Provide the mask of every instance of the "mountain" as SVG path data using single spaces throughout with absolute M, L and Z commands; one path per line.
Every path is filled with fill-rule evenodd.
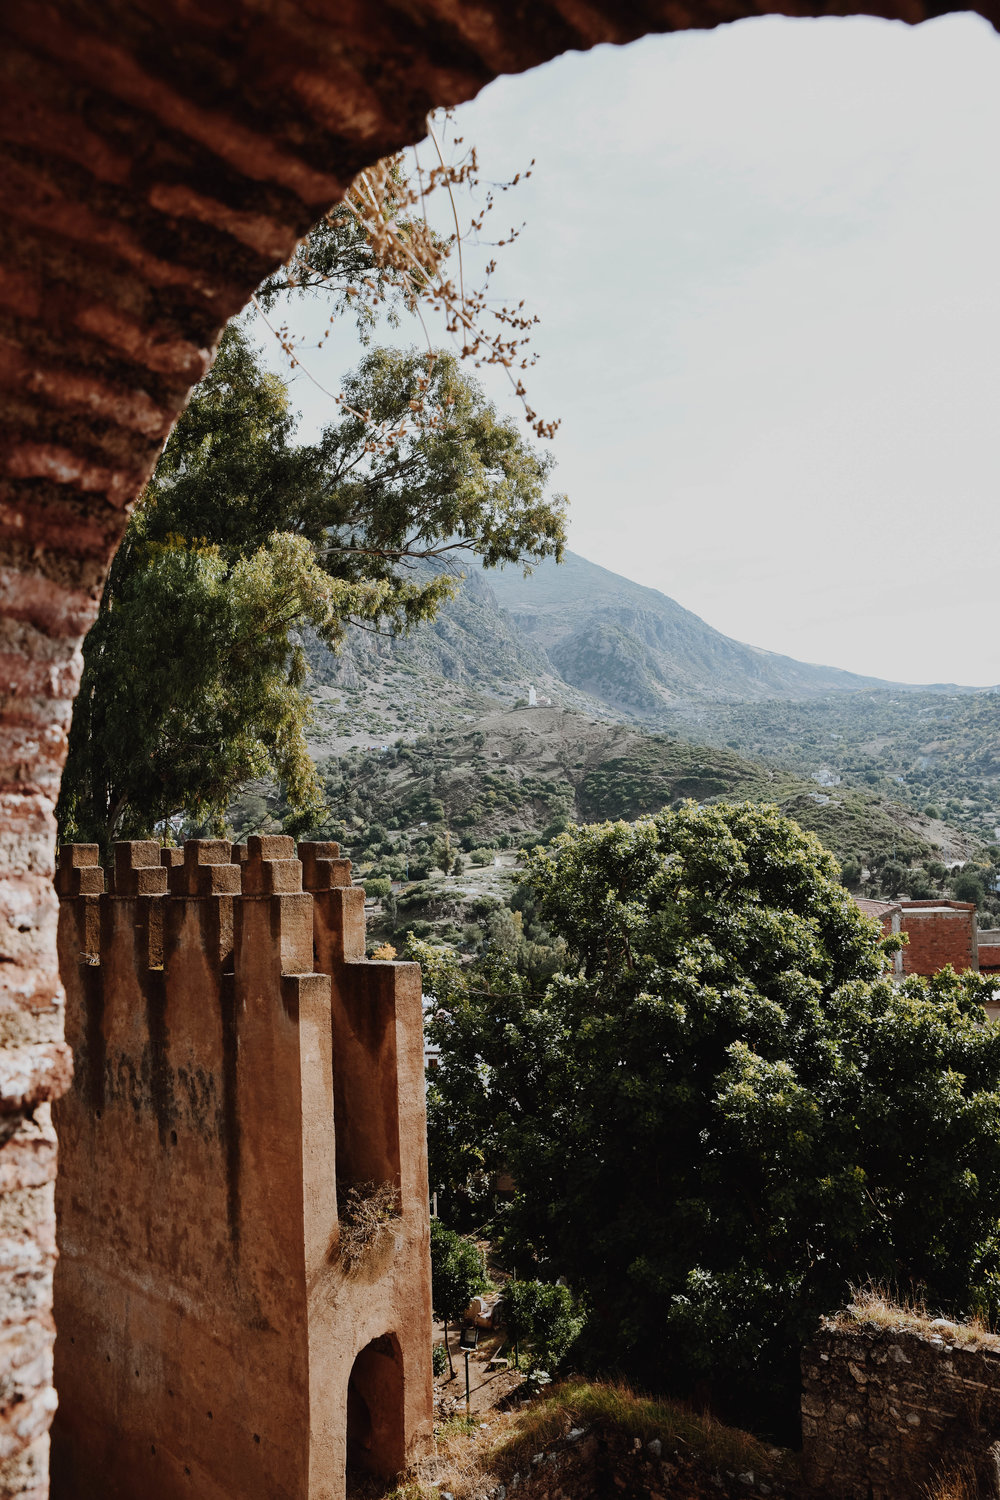
M 488 580 L 492 576 L 473 563 L 467 566 L 458 595 L 441 609 L 437 617 L 405 635 L 394 636 L 357 627 L 350 629 L 340 653 L 335 654 L 314 636 L 307 636 L 305 643 L 312 673 L 313 721 L 309 742 L 315 754 L 322 755 L 399 736 L 456 727 L 497 707 L 527 700 L 529 686 L 565 705 L 608 718 L 620 716 L 560 678 L 541 646 L 522 632 L 515 617 L 500 607 Z M 440 570 L 440 564 L 419 562 L 412 575 L 419 581 Z
M 515 568 L 485 573 L 470 561 L 460 592 L 432 622 L 396 639 L 353 629 L 340 658 L 312 641 L 314 723 L 309 742 L 318 757 L 428 732 L 452 732 L 527 699 L 531 685 L 560 708 L 573 708 L 605 724 L 635 724 L 758 760 L 770 760 L 824 785 L 849 784 L 919 810 L 934 806 L 972 837 L 993 840 L 1000 823 L 1000 692 L 949 687 L 917 688 L 807 664 L 731 640 L 662 593 L 646 588 L 570 553 L 562 565 L 545 562 L 526 578 Z
M 524 639 L 544 650 L 553 667 L 567 683 L 635 718 L 656 719 L 681 700 L 712 701 L 802 700 L 835 692 L 849 692 L 897 685 L 832 668 L 807 664 L 730 639 L 661 592 L 633 582 L 570 552 L 561 565 L 547 559 L 528 577 L 511 568 L 489 574 L 489 587 Z

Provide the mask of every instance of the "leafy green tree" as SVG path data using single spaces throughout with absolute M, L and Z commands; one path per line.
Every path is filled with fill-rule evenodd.
M 972 902 L 981 908 L 985 902 L 984 872 L 974 867 L 969 867 L 955 875 L 952 883 L 952 892 L 956 900 L 966 902 Z
M 442 1320 L 450 1370 L 453 1377 L 454 1367 L 448 1342 L 448 1324 L 460 1321 L 472 1298 L 489 1288 L 480 1252 L 468 1239 L 447 1227 L 435 1217 L 431 1222 L 430 1245 L 431 1249 L 432 1301 L 434 1315 Z
M 576 1306 L 570 1289 L 566 1286 L 531 1279 L 507 1281 L 503 1289 L 503 1310 L 504 1326 L 511 1341 L 519 1345 L 530 1344 L 532 1351 L 532 1367 L 543 1365 L 548 1369 L 560 1363 L 578 1337 L 584 1324 L 584 1317 Z
M 301 631 L 308 626 L 334 648 L 350 624 L 404 629 L 432 616 L 457 585 L 446 569 L 416 582 L 408 573 L 408 559 L 472 554 L 487 566 L 560 554 L 563 542 L 562 500 L 544 494 L 551 462 L 536 455 L 496 413 L 451 357 L 371 350 L 345 385 L 343 413 L 316 444 L 296 444 L 286 388 L 278 377 L 265 371 L 243 328 L 233 323 L 224 336 L 216 362 L 181 418 L 138 505 L 107 581 L 98 619 L 84 647 L 84 670 L 59 808 L 62 837 L 102 843 L 150 834 L 157 823 L 185 811 L 198 820 L 220 819 L 240 784 L 255 777 L 276 777 L 291 814 L 318 807 L 322 794 L 304 739 L 309 707 Z
M 504 1226 L 507 1243 L 586 1294 L 595 1349 L 645 1381 L 711 1382 L 720 1408 L 745 1420 L 776 1423 L 793 1411 L 798 1349 L 821 1312 L 837 1307 L 851 1283 L 873 1276 L 909 1288 L 915 1284 L 951 1312 L 1000 1305 L 1000 1032 L 986 1025 L 980 1002 L 991 985 L 973 974 L 893 983 L 885 977 L 886 941 L 843 889 L 834 857 L 773 807 L 690 804 L 648 819 L 576 829 L 531 856 L 530 873 L 540 915 L 568 946 L 561 971 L 540 995 L 514 973 L 470 972 L 442 954 L 427 964 L 426 990 L 437 1001 L 428 1028 L 442 1055 L 428 1099 L 431 1144 L 439 1171 L 509 1170 L 518 1188 Z

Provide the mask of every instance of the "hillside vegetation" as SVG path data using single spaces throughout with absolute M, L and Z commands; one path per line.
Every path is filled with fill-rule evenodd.
M 414 831 L 423 823 L 443 824 L 467 843 L 507 836 L 511 842 L 530 840 L 559 817 L 581 822 L 636 818 L 690 798 L 703 802 L 721 798 L 772 802 L 820 837 L 841 859 L 857 853 L 868 863 L 889 856 L 912 858 L 932 855 L 937 841 L 931 820 L 873 792 L 841 787 L 822 789 L 807 777 L 744 758 L 731 749 L 691 745 L 685 741 L 592 720 L 574 711 L 542 707 L 493 713 L 460 730 L 422 736 L 412 744 L 397 743 L 386 751 L 350 755 L 324 764 L 328 782 L 338 778 L 359 811 L 376 813 L 388 827 Z
M 846 884 L 867 895 L 950 893 L 953 866 L 981 861 L 980 884 L 990 885 L 989 862 L 980 842 L 874 790 L 848 786 L 819 786 L 815 780 L 722 747 L 710 747 L 599 720 L 573 710 L 539 707 L 495 711 L 476 720 L 366 751 L 356 748 L 324 760 L 320 769 L 333 820 L 315 833 L 339 839 L 355 862 L 356 875 L 386 901 L 373 926 L 373 939 L 398 943 L 409 931 L 472 947 L 490 940 L 487 918 L 500 907 L 521 906 L 518 935 L 544 942 L 519 892 L 518 850 L 552 838 L 570 824 L 636 818 L 691 799 L 703 803 L 722 799 L 774 804 L 821 840 L 843 862 Z M 236 815 L 250 818 L 250 799 Z
M 945 822 L 991 843 L 1000 824 L 1000 693 L 947 687 L 909 688 L 794 661 L 732 641 L 656 590 L 642 587 L 569 553 L 565 564 L 544 563 L 528 576 L 510 568 L 486 574 L 472 566 L 457 595 L 434 623 L 398 639 L 354 629 L 340 658 L 314 643 L 309 647 L 315 708 L 310 744 L 319 757 L 428 732 L 467 730 L 479 719 L 526 701 L 530 685 L 560 707 L 569 707 L 607 724 L 630 724 L 788 769 L 831 786 L 850 786 L 920 812 L 929 807 Z M 940 828 L 929 841 L 948 841 Z
M 690 706 L 674 720 L 674 731 L 718 746 L 727 745 L 746 755 L 767 757 L 803 773 L 823 773 L 874 790 L 919 809 L 930 806 L 950 823 L 992 842 L 1000 822 L 1000 694 L 993 692 L 886 691 L 830 696 L 807 703 L 769 702 Z

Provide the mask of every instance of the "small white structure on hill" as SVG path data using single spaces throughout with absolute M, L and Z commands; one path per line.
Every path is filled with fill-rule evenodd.
M 533 685 L 529 685 L 528 692 L 528 706 L 533 707 L 537 706 L 537 696 L 535 687 Z

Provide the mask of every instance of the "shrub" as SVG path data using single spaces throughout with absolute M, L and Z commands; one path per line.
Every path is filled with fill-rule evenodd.
M 508 1281 L 503 1292 L 503 1316 L 505 1328 L 511 1340 L 519 1344 L 531 1346 L 534 1365 L 543 1364 L 548 1368 L 559 1363 L 580 1333 L 585 1320 L 574 1304 L 574 1300 L 568 1287 L 535 1280 Z
M 447 1344 L 447 1331 L 449 1322 L 458 1322 L 473 1297 L 489 1288 L 481 1254 L 473 1243 L 435 1218 L 430 1223 L 430 1246 L 432 1281 L 432 1304 L 435 1315 L 444 1322 L 449 1365 L 451 1357 Z
M 843 888 L 835 859 L 773 807 L 689 805 L 676 814 L 576 830 L 532 858 L 528 871 L 540 920 L 565 944 L 560 973 L 540 994 L 503 955 L 488 953 L 476 967 L 421 951 L 437 1008 L 427 1027 L 442 1056 L 427 1105 L 436 1180 L 460 1183 L 476 1170 L 510 1172 L 518 1190 L 504 1210 L 504 1238 L 519 1256 L 563 1269 L 591 1308 L 586 1335 L 596 1359 L 679 1390 L 710 1379 L 719 1407 L 777 1430 L 797 1409 L 799 1341 L 819 1315 L 840 1304 L 848 1282 L 883 1275 L 927 1285 L 929 1295 L 957 1314 L 980 1302 L 991 1317 L 1000 1312 L 1000 1134 L 1000 1029 L 986 1026 L 981 1006 L 992 982 L 975 974 L 891 983 L 884 975 L 887 944 Z

